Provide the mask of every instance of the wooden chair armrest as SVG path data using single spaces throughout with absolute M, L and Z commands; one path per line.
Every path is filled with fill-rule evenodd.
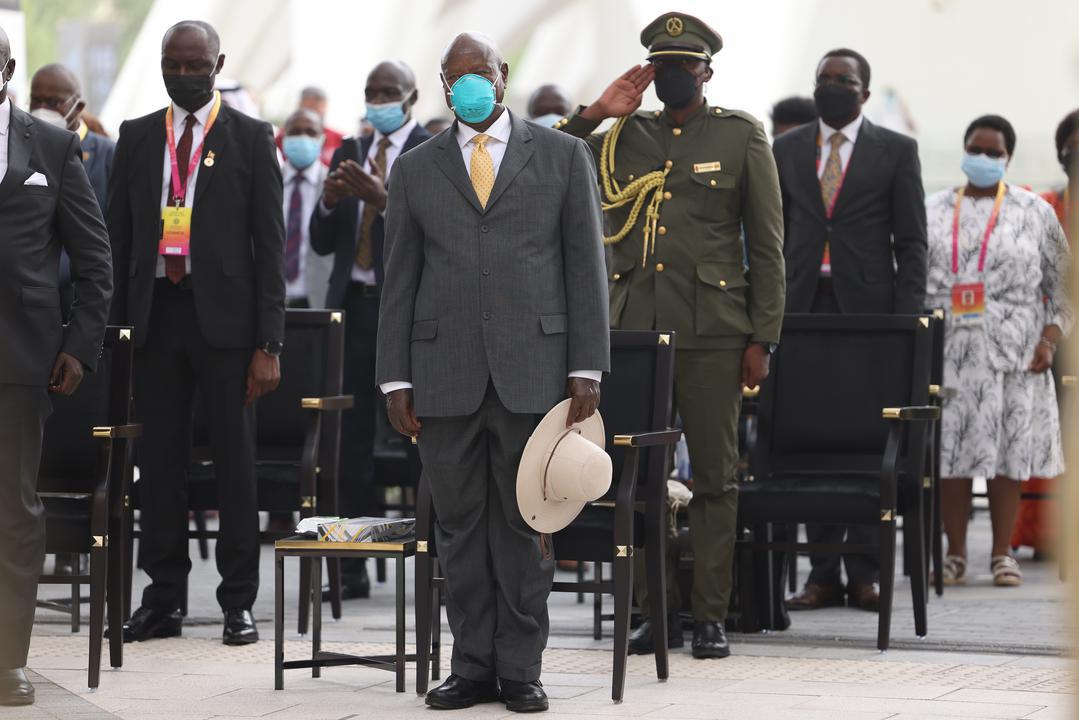
M 941 409 L 936 406 L 909 406 L 907 407 L 901 407 L 883 408 L 882 413 L 883 418 L 889 420 L 912 421 L 937 420 L 940 418 Z
M 659 431 L 627 434 L 614 435 L 613 442 L 614 446 L 633 447 L 643 447 L 675 444 L 681 436 L 682 432 L 680 428 Z
M 139 437 L 143 434 L 143 426 L 139 423 L 111 426 L 95 426 L 92 431 L 92 437 L 102 439 L 131 439 Z
M 957 396 L 957 389 L 941 385 L 931 384 L 929 387 L 929 396 L 944 400 L 953 398 Z
M 338 411 L 352 408 L 354 403 L 354 399 L 352 395 L 339 395 L 337 396 L 301 398 L 301 407 L 305 409 L 313 409 L 321 411 Z

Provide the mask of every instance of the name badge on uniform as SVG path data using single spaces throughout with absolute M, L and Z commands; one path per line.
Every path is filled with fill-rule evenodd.
M 695 163 L 693 166 L 693 172 L 696 173 L 717 172 L 721 170 L 721 165 L 720 161 L 713 161 L 715 162 L 699 163 Z
M 985 312 L 985 296 L 984 283 L 959 284 L 952 287 L 952 318 L 958 325 L 976 325 L 982 323 Z
M 167 206 L 162 211 L 162 235 L 159 245 L 159 255 L 172 256 L 189 256 L 190 243 L 192 208 L 184 207 Z

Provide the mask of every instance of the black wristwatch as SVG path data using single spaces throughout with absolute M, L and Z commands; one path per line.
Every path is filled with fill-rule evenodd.
M 283 343 L 279 341 L 269 341 L 256 348 L 273 357 L 279 357 L 283 350 Z

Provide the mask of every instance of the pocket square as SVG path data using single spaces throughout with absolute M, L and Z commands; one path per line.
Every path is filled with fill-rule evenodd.
M 28 177 L 24 183 L 25 186 L 33 186 L 48 187 L 48 183 L 46 178 L 41 172 L 34 172 Z

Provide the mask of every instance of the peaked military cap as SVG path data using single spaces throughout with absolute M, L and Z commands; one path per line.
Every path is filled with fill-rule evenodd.
M 646 26 L 640 36 L 642 45 L 649 50 L 648 58 L 671 56 L 687 56 L 710 61 L 712 56 L 722 49 L 722 37 L 703 21 L 690 15 L 677 12 L 668 12 L 660 16 Z

